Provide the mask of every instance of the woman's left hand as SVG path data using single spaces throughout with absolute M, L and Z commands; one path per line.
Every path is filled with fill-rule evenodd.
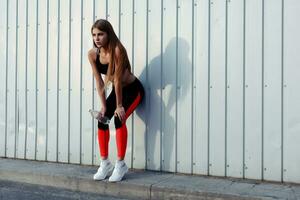
M 118 106 L 115 111 L 114 114 L 115 116 L 119 117 L 119 118 L 123 124 L 124 120 L 125 122 L 125 116 L 126 118 L 125 114 L 126 116 L 125 110 L 123 106 Z

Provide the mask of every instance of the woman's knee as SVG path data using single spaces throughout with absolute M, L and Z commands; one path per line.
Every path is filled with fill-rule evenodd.
M 116 130 L 117 129 L 121 127 L 122 125 L 122 123 L 120 119 L 118 118 L 120 117 L 114 117 L 114 122 Z M 124 121 L 124 123 L 125 123 L 125 122 Z
M 98 121 L 98 129 L 104 130 L 108 130 L 109 129 L 109 125 L 108 124 L 104 124 Z

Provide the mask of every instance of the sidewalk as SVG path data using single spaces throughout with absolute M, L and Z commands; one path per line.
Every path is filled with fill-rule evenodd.
M 93 181 L 92 176 L 96 171 L 98 167 L 67 164 L 50 163 L 34 161 L 6 159 L 0 158 L 0 179 L 5 180 L 56 187 L 84 192 L 98 193 L 104 195 L 133 199 L 208 199 L 206 200 L 215 199 L 232 199 L 230 200 L 239 199 L 289 199 L 293 200 L 300 199 L 300 185 L 268 183 L 264 182 L 248 180 L 215 178 L 211 177 L 182 175 L 170 173 L 165 173 L 136 170 L 132 170 L 127 173 L 123 181 L 116 183 L 110 183 L 107 181 Z

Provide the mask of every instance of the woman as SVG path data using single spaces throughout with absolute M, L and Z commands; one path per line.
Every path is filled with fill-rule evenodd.
M 112 173 L 108 181 L 112 182 L 121 181 L 128 169 L 124 160 L 127 143 L 127 133 L 126 120 L 139 104 L 142 100 L 144 95 L 144 90 L 142 85 L 138 79 L 131 73 L 131 68 L 126 50 L 116 35 L 111 24 L 106 20 L 100 19 L 94 23 L 91 29 L 94 44 L 94 48 L 88 51 L 88 56 L 96 82 L 96 86 L 102 107 L 98 117 L 102 118 L 106 117 L 110 119 L 114 116 L 114 120 L 116 131 L 116 138 L 118 159 L 114 168 L 108 158 L 109 128 L 108 124 L 100 123 L 101 119 L 98 123 L 98 140 L 101 158 L 101 163 L 97 172 L 94 176 L 94 180 L 102 180 Z M 105 88 L 110 81 L 113 85 L 113 89 L 107 99 L 105 97 Z M 102 79 L 101 74 L 105 74 L 106 75 L 104 80 Z

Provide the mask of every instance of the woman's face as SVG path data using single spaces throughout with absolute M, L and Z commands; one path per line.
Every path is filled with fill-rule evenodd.
M 102 47 L 106 47 L 106 46 L 108 43 L 108 37 L 107 33 L 96 28 L 93 28 L 92 32 L 93 40 L 96 45 L 98 48 Z

